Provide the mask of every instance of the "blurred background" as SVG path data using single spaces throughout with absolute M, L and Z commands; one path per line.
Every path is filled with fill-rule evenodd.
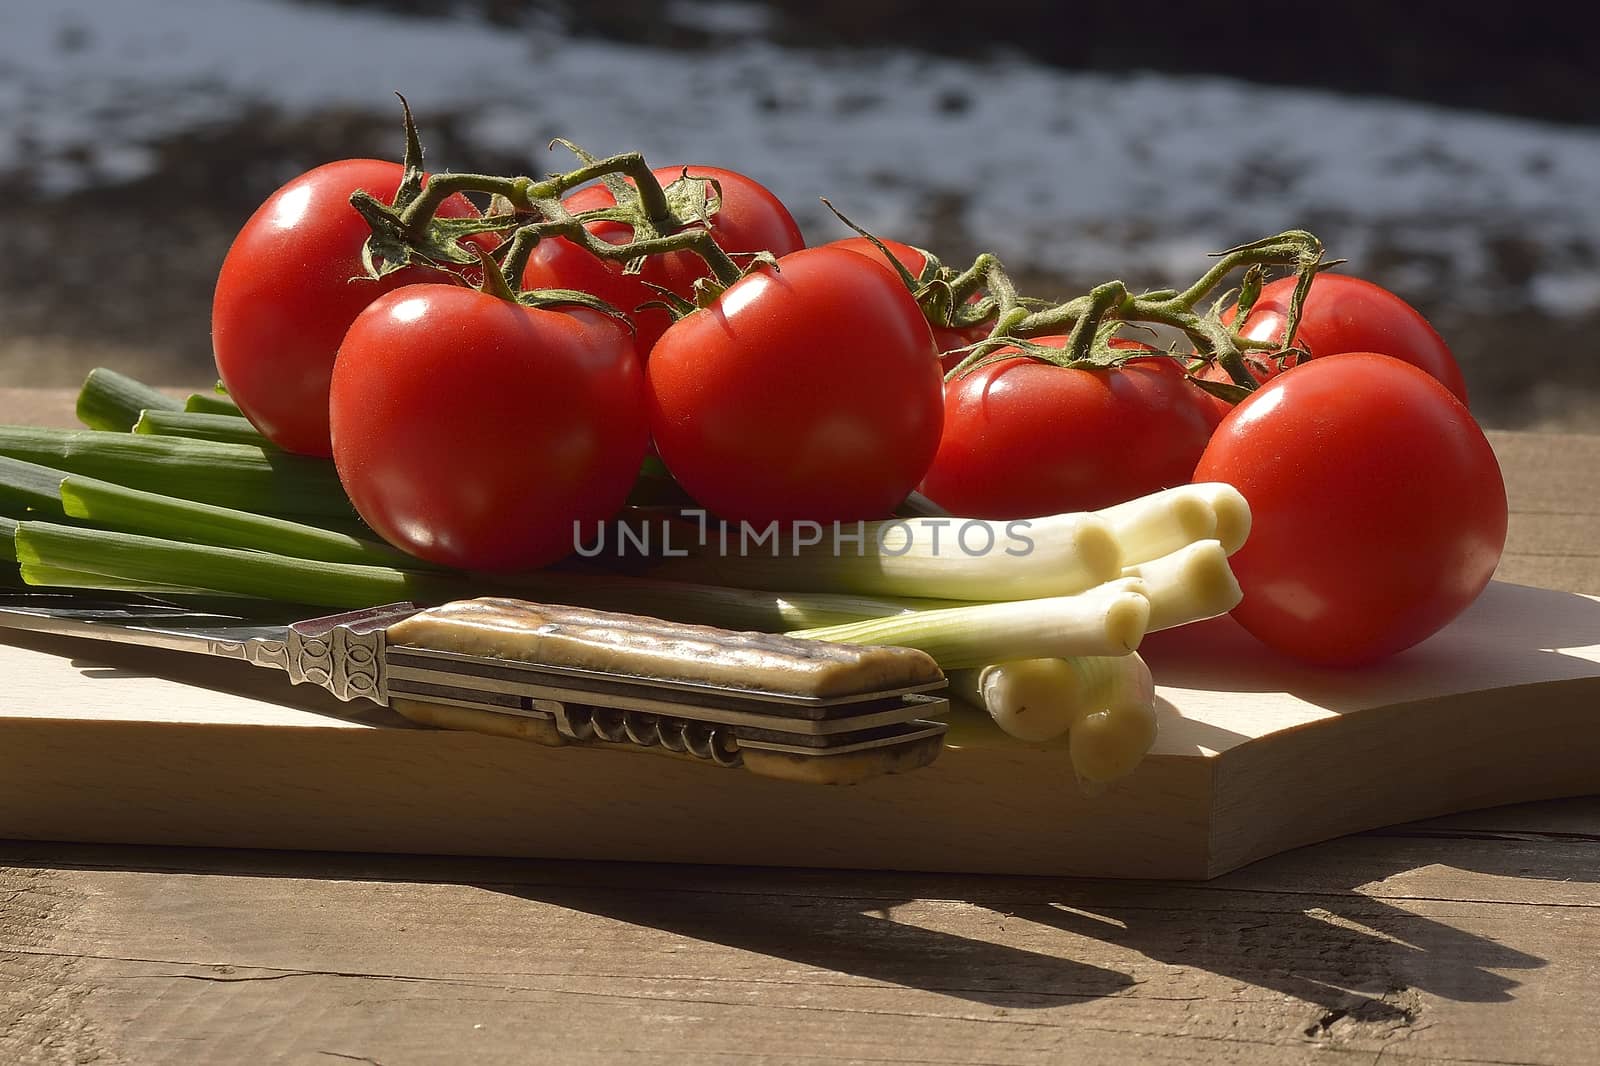
M 1600 26 L 1600 9 L 1569 9 L 1559 24 L 1474 13 L 1472 4 L 1237 4 L 1202 22 L 1134 6 L 930 0 L 690 0 L 646 4 L 535 0 L 0 0 L 0 384 L 76 385 L 90 367 L 107 364 L 153 381 L 196 386 L 210 381 L 209 308 L 213 277 L 236 229 L 276 186 L 311 166 L 342 156 L 400 156 L 399 89 L 416 109 L 432 169 L 544 172 L 567 164 L 543 147 L 559 134 L 602 154 L 637 147 L 654 163 L 720 164 L 749 173 L 779 193 L 814 241 L 845 235 L 818 199 L 822 195 L 875 232 L 927 246 L 954 262 L 991 249 L 1036 296 L 1065 296 L 1113 276 L 1144 289 L 1197 277 L 1209 252 L 1290 227 L 1311 228 L 1352 271 L 1401 293 L 1433 320 L 1462 361 L 1478 416 L 1487 426 L 1600 430 L 1600 69 L 1581 54 Z

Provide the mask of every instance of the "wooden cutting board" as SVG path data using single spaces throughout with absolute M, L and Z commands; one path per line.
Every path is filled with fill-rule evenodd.
M 17 633 L 0 634 L 0 836 L 32 839 L 1152 878 L 1206 878 L 1288 848 L 1367 828 L 1475 807 L 1600 791 L 1600 598 L 1496 582 L 1457 622 L 1423 645 L 1379 667 L 1355 672 L 1315 670 L 1272 657 L 1227 619 L 1150 637 L 1144 649 L 1158 680 L 1162 730 L 1156 749 L 1133 776 L 1096 798 L 1079 794 L 1062 748 L 1011 742 L 974 711 L 955 714 L 948 747 L 929 769 L 842 788 L 796 785 L 640 753 L 540 747 L 516 741 L 415 729 L 378 707 L 344 704 L 265 669 L 172 653 Z

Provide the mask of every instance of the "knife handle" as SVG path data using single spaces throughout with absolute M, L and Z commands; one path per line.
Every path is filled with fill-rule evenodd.
M 882 775 L 907 772 L 933 764 L 943 748 L 943 726 L 921 730 L 900 743 L 864 750 L 822 755 L 804 755 L 748 748 L 731 751 L 711 737 L 704 752 L 699 743 L 686 743 L 682 749 L 668 742 L 637 735 L 644 728 L 670 734 L 675 724 L 648 726 L 635 724 L 630 731 L 620 718 L 580 739 L 565 734 L 555 718 L 536 718 L 395 697 L 391 708 L 417 724 L 431 728 L 480 733 L 497 737 L 530 741 L 545 746 L 615 747 L 654 753 L 726 767 L 741 767 L 753 775 L 806 784 L 852 785 Z

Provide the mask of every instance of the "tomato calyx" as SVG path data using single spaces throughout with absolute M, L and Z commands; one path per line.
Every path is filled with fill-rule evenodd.
M 675 322 L 698 310 L 703 310 L 714 305 L 727 289 L 728 284 L 713 278 L 698 278 L 692 285 L 692 298 L 686 298 L 668 287 L 647 281 L 642 283 L 660 298 L 642 303 L 635 311 L 655 308 L 664 310 Z M 740 278 L 747 276 L 760 268 L 781 272 L 777 257 L 766 251 L 753 254 L 752 262 L 741 270 Z
M 525 266 L 539 240 L 561 236 L 599 258 L 623 261 L 627 272 L 637 272 L 646 256 L 687 250 L 703 259 L 716 283 L 726 287 L 763 259 L 760 250 L 752 252 L 750 265 L 743 269 L 717 244 L 710 227 L 721 204 L 720 183 L 714 178 L 695 175 L 687 166 L 679 178 L 663 186 L 637 151 L 599 158 L 569 141 L 558 139 L 550 143 L 571 150 L 581 165 L 536 182 L 533 178 L 460 173 L 427 176 L 422 169 L 422 151 L 412 113 L 402 97 L 406 130 L 405 178 L 391 204 L 360 191 L 350 201 L 372 230 L 362 253 L 362 264 L 370 277 L 380 278 L 418 262 L 452 271 L 478 263 L 478 255 L 466 238 L 481 234 L 502 236 L 492 255 L 508 277 Z M 439 209 L 452 195 L 471 191 L 491 196 L 490 212 L 476 218 L 439 218 Z M 612 193 L 615 203 L 571 213 L 561 202 L 564 194 L 598 180 Z M 622 223 L 631 229 L 631 239 L 614 244 L 590 231 L 589 224 L 602 221 Z
M 1244 324 L 1262 295 L 1267 276 L 1263 261 L 1250 262 L 1236 292 L 1230 290 L 1218 298 L 1202 320 L 1209 334 L 1226 336 L 1238 353 L 1238 361 L 1226 359 L 1220 350 L 1201 351 L 1189 366 L 1191 379 L 1198 388 L 1230 404 L 1237 404 L 1268 379 L 1310 358 L 1310 353 L 1294 343 L 1306 299 L 1316 275 L 1346 261 L 1321 259 L 1319 244 L 1317 254 L 1294 263 L 1296 281 L 1285 317 L 1285 328 L 1279 341 L 1260 341 L 1245 335 Z M 1274 238 L 1229 250 L 1221 256 L 1252 253 Z M 1217 376 L 1217 370 L 1227 375 L 1226 382 Z M 1225 311 L 1231 312 L 1231 322 L 1223 317 Z
M 360 255 L 366 276 L 376 281 L 418 263 L 445 269 L 472 265 L 478 261 L 475 250 L 462 244 L 462 238 L 476 234 L 502 232 L 513 227 L 515 221 L 504 216 L 440 218 L 437 209 L 454 193 L 466 188 L 509 198 L 516 196 L 520 183 L 531 184 L 527 178 L 500 178 L 484 175 L 451 175 L 431 180 L 422 168 L 424 154 L 412 111 L 405 97 L 397 93 L 404 113 L 405 145 L 402 180 L 390 204 L 360 189 L 350 196 L 351 205 L 373 230 Z
M 924 264 L 916 275 L 887 246 L 880 238 L 855 222 L 836 208 L 825 196 L 820 202 L 842 222 L 875 248 L 887 266 L 894 271 L 914 298 L 932 328 L 959 332 L 987 325 L 994 319 L 999 304 L 992 295 L 980 295 L 980 290 L 989 280 L 991 265 L 998 268 L 998 259 L 987 254 L 980 256 L 975 267 L 962 273 L 946 267 L 933 252 L 914 246 L 906 246 L 921 256 Z M 1011 290 L 1010 280 L 1000 270 L 998 282 L 1007 292 Z

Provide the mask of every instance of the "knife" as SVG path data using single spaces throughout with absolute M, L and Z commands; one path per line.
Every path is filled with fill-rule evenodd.
M 285 672 L 292 684 L 315 684 L 346 701 L 362 699 L 390 707 L 418 724 L 528 739 L 552 746 L 571 744 L 645 750 L 797 781 L 842 784 L 925 766 L 938 756 L 946 726 L 934 719 L 948 710 L 945 679 L 931 659 L 911 649 L 863 647 L 665 622 L 636 616 L 504 599 L 467 600 L 428 609 L 408 602 L 300 620 L 242 614 L 237 602 L 128 594 L 109 597 L 57 592 L 0 594 L 0 627 L 232 658 Z

